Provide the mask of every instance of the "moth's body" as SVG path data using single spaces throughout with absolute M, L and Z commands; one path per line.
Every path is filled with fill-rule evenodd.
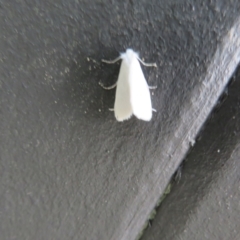
M 117 121 L 123 121 L 129 119 L 133 114 L 139 119 L 146 121 L 150 121 L 152 117 L 152 109 L 151 98 L 149 88 L 142 71 L 139 61 L 148 66 L 157 66 L 154 64 L 146 64 L 141 61 L 136 53 L 131 49 L 127 49 L 127 51 L 121 54 L 119 58 L 111 62 L 109 60 L 104 62 L 112 63 L 122 59 L 122 61 L 118 78 L 116 85 L 116 94 L 114 107 L 114 111 Z M 111 88 L 105 88 L 110 89 Z

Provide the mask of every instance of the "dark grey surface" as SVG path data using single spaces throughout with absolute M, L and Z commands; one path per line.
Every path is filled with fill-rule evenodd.
M 0 4 L 0 120 L 0 183 L 0 225 L 1 239 L 133 239 L 137 236 L 167 184 L 195 137 L 239 61 L 239 23 L 237 19 L 240 5 L 239 1 L 170 1 L 130 1 L 126 2 L 114 1 L 108 2 L 90 1 L 14 1 L 2 0 Z M 113 106 L 114 92 L 104 91 L 97 83 L 111 84 L 116 81 L 119 65 L 109 66 L 100 62 L 101 58 L 112 59 L 129 47 L 139 52 L 146 62 L 157 62 L 158 69 L 143 68 L 150 85 L 159 85 L 152 98 L 153 106 L 157 111 L 150 123 L 143 122 L 133 118 L 125 123 L 117 123 L 109 109 Z
M 213 240 L 224 239 L 231 239 L 235 240 L 240 239 L 240 223 L 239 219 L 240 211 L 240 93 L 240 68 L 239 68 L 233 85 L 229 87 L 227 98 L 223 104 L 215 110 L 211 117 L 199 136 L 197 143 L 184 162 L 181 180 L 173 185 L 171 193 L 166 198 L 159 208 L 156 217 L 152 222 L 152 226 L 146 230 L 141 240 L 160 239 L 177 239 L 196 240 L 209 239 Z

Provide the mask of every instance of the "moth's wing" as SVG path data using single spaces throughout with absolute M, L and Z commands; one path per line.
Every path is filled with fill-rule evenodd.
M 132 109 L 130 101 L 130 94 L 129 75 L 129 66 L 125 60 L 123 58 L 121 65 L 117 83 L 116 94 L 114 108 L 115 116 L 118 122 L 119 121 L 123 121 L 129 119 L 132 115 Z
M 150 92 L 139 62 L 137 58 L 133 58 L 130 65 L 130 69 L 129 73 L 130 73 L 129 77 L 130 89 L 130 98 L 133 114 L 138 118 L 145 121 L 150 121 L 152 117 L 152 108 Z

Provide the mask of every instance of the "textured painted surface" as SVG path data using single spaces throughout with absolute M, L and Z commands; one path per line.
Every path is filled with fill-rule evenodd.
M 159 208 L 151 227 L 146 230 L 141 240 L 170 239 L 184 239 L 188 240 L 195 239 L 209 239 L 213 240 L 222 239 L 240 239 L 239 225 L 240 205 L 240 124 L 240 67 L 235 77 L 235 82 L 229 87 L 227 97 L 224 103 L 215 110 L 208 122 L 199 136 L 199 139 L 184 163 L 181 180 L 174 185 L 171 192 Z
M 239 1 L 215 1 L 199 3 L 201 1 L 130 1 L 126 2 L 116 1 L 105 3 L 101 1 L 13 1 L 1 0 L 0 5 L 0 120 L 0 183 L 0 225 L 1 239 L 134 239 L 141 230 L 147 218 L 173 173 L 181 161 L 196 133 L 208 114 L 228 80 L 239 58 L 238 43 L 234 29 L 238 28 L 237 19 L 240 5 Z M 100 62 L 101 58 L 112 59 L 116 57 L 119 51 L 124 51 L 128 46 L 139 52 L 145 61 L 157 62 L 158 69 L 143 68 L 150 85 L 159 85 L 152 98 L 153 106 L 158 110 L 149 124 L 133 118 L 125 123 L 117 123 L 108 108 L 113 106 L 114 92 L 104 91 L 98 84 L 99 80 L 108 85 L 116 81 L 119 65 L 109 66 Z

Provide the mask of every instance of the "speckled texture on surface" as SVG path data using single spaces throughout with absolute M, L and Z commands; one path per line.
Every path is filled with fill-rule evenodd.
M 214 111 L 206 125 L 201 132 L 195 146 L 189 154 L 184 162 L 181 180 L 173 186 L 171 192 L 159 208 L 150 228 L 146 230 L 141 240 L 170 239 L 184 239 L 188 240 L 197 239 L 209 239 L 213 240 L 224 239 L 239 239 L 240 235 L 239 226 L 240 204 L 240 110 L 240 66 L 234 78 L 234 82 L 228 89 L 224 96 L 225 102 L 221 103 Z
M 238 48 L 227 51 L 228 44 L 238 46 L 234 32 L 229 30 L 236 25 L 240 5 L 239 1 L 169 1 L 109 1 L 105 3 L 101 1 L 81 1 L 71 0 L 41 1 L 1 0 L 0 5 L 0 120 L 0 183 L 0 225 L 1 239 L 129 239 L 134 239 L 141 230 L 148 216 L 191 143 L 198 129 L 202 124 L 228 80 L 238 59 Z M 110 66 L 100 62 L 101 58 L 112 59 L 129 47 L 137 50 L 146 62 L 151 61 L 157 63 L 158 69 L 142 68 L 150 85 L 158 85 L 152 96 L 153 107 L 157 109 L 150 124 L 133 118 L 125 123 L 117 123 L 112 112 L 107 110 L 113 106 L 114 98 L 114 91 L 104 91 L 98 84 L 99 80 L 107 85 L 115 82 L 119 68 L 118 64 Z M 188 126 L 194 126 L 190 134 Z M 223 62 L 221 68 L 215 68 Z M 213 70 L 215 77 L 211 78 Z

